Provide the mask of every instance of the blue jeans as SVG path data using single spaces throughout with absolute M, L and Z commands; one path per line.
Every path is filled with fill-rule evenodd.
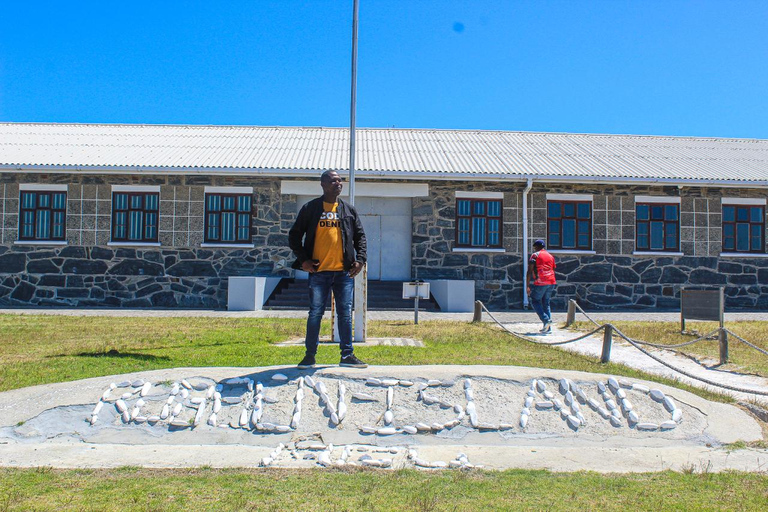
M 550 302 L 552 294 L 555 288 L 555 285 L 531 285 L 530 302 L 533 308 L 543 323 L 551 322 L 551 317 Z
M 354 285 L 354 279 L 350 277 L 346 271 L 323 271 L 309 274 L 308 280 L 310 305 L 305 342 L 306 351 L 307 355 L 315 355 L 317 351 L 321 321 L 325 311 L 325 306 L 329 293 L 333 289 L 336 305 L 336 311 L 338 319 L 338 330 L 340 338 L 341 357 L 346 357 L 353 354 L 352 335 L 352 308 Z

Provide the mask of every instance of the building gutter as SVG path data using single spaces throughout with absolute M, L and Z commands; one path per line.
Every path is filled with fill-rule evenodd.
M 431 181 L 460 181 L 521 183 L 530 179 L 543 183 L 552 183 L 608 185 L 634 185 L 720 187 L 725 188 L 768 187 L 768 180 L 716 180 L 701 178 L 692 179 L 666 178 L 580 176 L 523 175 L 472 173 L 441 173 L 423 172 L 405 173 L 401 171 L 358 171 L 356 173 L 358 179 L 385 179 Z M 248 168 L 196 167 L 150 168 L 138 166 L 77 166 L 37 165 L 21 166 L 17 164 L 0 164 L 0 173 L 19 172 L 33 174 L 48 174 L 52 173 L 79 174 L 182 175 L 250 176 L 287 178 L 317 178 L 325 169 L 308 169 L 296 170 L 272 168 Z M 348 169 L 338 168 L 338 172 L 345 173 Z
M 526 280 L 528 253 L 528 194 L 532 187 L 533 183 L 533 178 L 527 177 L 526 186 L 522 194 L 522 257 L 522 276 L 523 284 L 522 288 L 523 298 L 523 308 L 527 309 L 529 305 L 528 296 L 526 288 Z

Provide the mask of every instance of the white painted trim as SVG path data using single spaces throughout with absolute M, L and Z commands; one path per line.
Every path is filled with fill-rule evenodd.
M 66 192 L 69 187 L 65 184 L 19 184 L 19 191 L 62 191 Z
M 590 250 L 579 250 L 557 249 L 547 249 L 547 252 L 554 254 L 563 254 L 586 255 L 597 255 L 596 251 Z
M 16 245 L 27 245 L 32 246 L 36 245 L 53 246 L 63 246 L 68 245 L 68 241 L 58 241 L 50 240 L 52 241 L 38 240 L 40 241 L 34 240 L 17 240 L 13 242 Z
M 458 253 L 506 253 L 506 249 L 500 248 L 466 248 L 460 247 L 462 248 L 453 248 L 451 252 Z
M 356 181 L 355 186 L 355 197 L 396 197 L 400 198 L 417 197 L 425 197 L 429 195 L 429 185 L 426 183 L 373 183 Z M 320 196 L 322 192 L 319 179 L 312 181 L 305 181 L 285 180 L 281 181 L 281 194 L 286 195 Z M 348 187 L 345 187 L 342 192 L 342 197 L 349 197 L 349 192 Z
M 658 196 L 635 196 L 635 203 L 664 203 L 668 204 L 670 203 L 677 204 L 681 204 L 681 198 L 672 196 L 668 197 Z
M 635 251 L 631 254 L 634 256 L 676 256 L 674 257 L 680 256 L 684 256 L 684 252 L 674 252 L 652 251 Z
M 162 243 L 156 242 L 158 243 L 146 242 L 108 242 L 107 246 L 111 246 L 140 247 L 160 247 Z
M 745 198 L 725 197 L 721 197 L 721 204 L 726 205 L 766 205 L 766 198 Z
M 229 194 L 252 194 L 254 189 L 251 187 L 234 187 L 212 186 L 205 186 L 204 191 L 207 195 L 208 193 Z
M 253 248 L 256 246 L 253 244 L 236 244 L 214 243 L 201 243 L 200 247 L 205 248 L 223 248 L 236 249 L 249 248 Z
M 768 258 L 768 254 L 764 253 L 720 253 L 719 257 L 730 258 Z
M 580 201 L 583 202 L 586 201 L 593 201 L 593 194 L 570 194 L 550 193 L 546 193 L 546 200 Z
M 503 192 L 498 192 L 480 191 L 476 192 L 468 191 L 455 191 L 455 198 L 459 198 L 482 199 L 503 199 Z
M 112 192 L 155 192 L 160 193 L 160 185 L 112 185 Z

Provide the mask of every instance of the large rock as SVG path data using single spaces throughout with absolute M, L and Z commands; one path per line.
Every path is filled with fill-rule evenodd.
M 689 280 L 689 284 L 720 285 L 726 284 L 726 276 L 707 269 L 697 269 L 692 271 Z
M 106 273 L 110 275 L 134 275 L 157 276 L 164 276 L 164 271 L 163 266 L 159 264 L 137 259 L 127 259 L 111 267 Z
M 599 283 L 603 283 L 610 282 L 612 269 L 610 264 L 589 264 L 573 272 L 568 278 L 568 282 Z
M 0 256 L 0 273 L 6 273 L 6 274 L 23 272 L 25 269 L 27 259 L 25 254 L 19 253 L 8 253 Z
M 207 261 L 183 260 L 167 269 L 167 274 L 173 276 L 213 277 L 215 277 L 217 274 L 211 263 Z
M 21 281 L 11 294 L 11 298 L 21 302 L 28 302 L 33 296 L 35 291 L 35 287 L 27 282 Z
M 106 262 L 99 260 L 77 259 L 67 259 L 62 266 L 62 272 L 66 274 L 96 275 L 105 273 L 107 269 L 107 265 Z

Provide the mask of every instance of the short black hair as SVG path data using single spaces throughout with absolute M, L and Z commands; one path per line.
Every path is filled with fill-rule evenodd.
M 324 172 L 323 172 L 320 178 L 321 181 L 328 181 L 331 179 L 330 176 L 332 174 L 338 174 L 338 171 L 332 170 L 328 170 Z

